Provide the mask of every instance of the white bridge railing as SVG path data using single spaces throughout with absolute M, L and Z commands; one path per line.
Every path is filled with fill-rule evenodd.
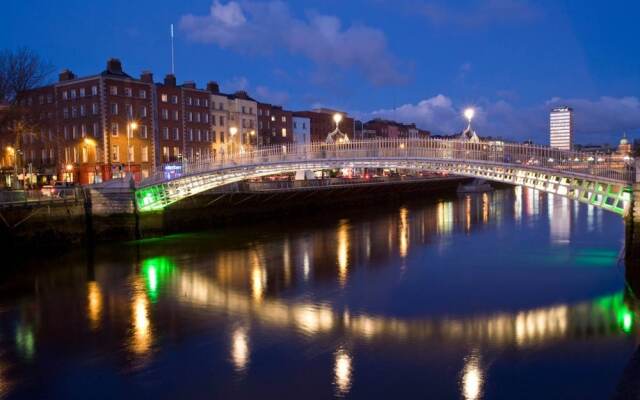
M 623 157 L 619 155 L 600 155 L 575 151 L 565 151 L 542 146 L 496 142 L 486 142 L 474 143 L 466 141 L 426 138 L 428 139 L 399 139 L 363 140 L 332 144 L 322 143 L 276 145 L 256 148 L 251 150 L 222 154 L 204 159 L 185 161 L 178 164 L 170 164 L 174 172 L 167 172 L 168 168 L 160 167 L 160 171 L 140 183 L 139 188 L 173 180 L 185 176 L 244 166 L 255 166 L 306 161 L 407 159 L 426 160 L 438 162 L 461 162 L 498 164 L 536 170 L 552 170 L 561 173 L 586 175 L 624 183 L 632 183 L 634 178 L 634 170 L 633 159 Z

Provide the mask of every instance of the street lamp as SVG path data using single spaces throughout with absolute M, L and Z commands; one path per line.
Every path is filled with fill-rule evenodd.
M 333 119 L 336 124 L 336 129 L 340 128 L 339 127 L 339 125 L 343 118 L 341 114 L 340 113 L 336 113 L 333 115 Z
M 464 110 L 464 116 L 468 121 L 468 128 L 470 131 L 471 127 L 471 120 L 474 118 L 475 114 L 475 110 L 472 108 L 468 108 Z
M 237 127 L 233 126 L 229 128 L 229 132 L 231 136 L 232 153 L 234 152 L 235 148 L 235 135 L 236 135 L 238 131 Z
M 130 143 L 130 138 L 132 135 L 133 131 L 137 130 L 138 126 L 138 125 L 136 121 L 132 121 L 127 124 L 127 168 L 129 173 L 131 173 L 131 164 Z

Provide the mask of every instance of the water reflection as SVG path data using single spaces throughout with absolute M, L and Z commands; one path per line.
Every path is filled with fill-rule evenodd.
M 89 320 L 90 329 L 95 330 L 100 327 L 100 321 L 102 314 L 103 302 L 101 290 L 97 282 L 95 281 L 91 281 L 86 285 L 88 286 L 87 301 L 87 313 Z
M 481 366 L 480 356 L 478 350 L 476 349 L 468 356 L 465 359 L 460 383 L 461 387 L 462 397 L 466 400 L 476 400 L 482 398 L 482 390 L 485 378 Z
M 338 275 L 338 279 L 341 285 L 344 286 L 347 280 L 349 257 L 349 225 L 347 220 L 341 220 L 338 227 L 337 234 L 337 253 Z
M 141 281 L 138 279 L 134 282 L 133 289 L 134 287 L 131 303 L 131 310 L 132 332 L 129 343 L 130 348 L 136 355 L 143 356 L 149 354 L 153 339 L 149 314 L 149 303 Z
M 16 323 L 4 324 L 11 347 L 22 361 L 17 361 L 0 352 L 0 392 L 7 381 L 4 366 L 41 358 L 42 334 L 51 344 L 71 331 L 69 342 L 87 343 L 116 341 L 126 355 L 117 366 L 133 361 L 134 365 L 166 367 L 165 352 L 184 346 L 202 346 L 208 358 L 212 352 L 225 367 L 248 381 L 263 368 L 280 368 L 264 358 L 261 340 L 288 357 L 313 359 L 320 353 L 331 361 L 322 365 L 326 388 L 338 396 L 354 395 L 360 380 L 354 384 L 354 365 L 364 373 L 371 361 L 361 355 L 360 349 L 384 348 L 397 359 L 406 353 L 417 364 L 427 357 L 420 349 L 445 349 L 459 366 L 451 372 L 451 388 L 464 399 L 489 397 L 492 354 L 526 351 L 535 352 L 542 347 L 628 338 L 633 341 L 638 331 L 638 307 L 629 289 L 597 291 L 609 295 L 593 297 L 593 290 L 573 297 L 556 296 L 553 301 L 518 302 L 520 297 L 500 299 L 499 306 L 466 307 L 473 290 L 485 291 L 485 297 L 498 297 L 479 276 L 481 266 L 494 267 L 504 261 L 512 271 L 520 268 L 531 277 L 531 286 L 547 289 L 544 283 L 534 279 L 530 260 L 506 254 L 486 256 L 508 235 L 539 222 L 540 246 L 545 252 L 552 248 L 563 250 L 539 264 L 606 269 L 616 264 L 616 253 L 607 242 L 601 248 L 577 247 L 575 236 L 588 231 L 595 235 L 605 225 L 601 211 L 587 206 L 573 212 L 571 202 L 530 189 L 517 189 L 440 199 L 427 207 L 402 206 L 361 222 L 356 218 L 328 221 L 323 225 L 291 232 L 274 232 L 228 245 L 222 236 L 169 240 L 156 246 L 141 246 L 135 256 L 140 269 L 130 273 L 131 254 L 107 254 L 95 266 L 95 274 L 64 279 L 41 279 L 39 289 L 25 304 L 36 304 L 15 316 Z M 71 321 L 61 334 L 46 315 L 60 315 L 61 308 L 80 324 L 90 339 L 74 331 Z M 454 305 L 437 309 L 414 307 L 428 288 Z M 62 284 L 70 301 L 53 307 L 45 293 L 57 292 Z M 444 242 L 449 248 L 447 269 L 432 267 Z M 471 262 L 459 242 L 478 244 Z M 402 265 L 412 265 L 402 279 L 416 285 L 396 285 Z M 513 282 L 506 280 L 494 292 L 505 290 Z M 567 283 L 568 267 L 558 277 Z M 403 289 L 419 293 L 404 297 Z M 220 335 L 211 345 L 211 335 Z
M 247 330 L 242 327 L 238 327 L 233 331 L 231 339 L 231 345 L 230 358 L 236 372 L 241 373 L 245 372 L 248 367 L 250 357 L 249 340 Z
M 352 358 L 346 349 L 341 347 L 334 353 L 334 383 L 336 390 L 336 394 L 339 398 L 347 395 L 352 385 Z

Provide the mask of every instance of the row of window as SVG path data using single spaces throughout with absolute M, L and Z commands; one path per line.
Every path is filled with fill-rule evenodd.
M 80 98 L 86 97 L 87 93 L 86 88 L 80 88 L 76 89 L 64 90 L 62 93 L 62 99 L 65 100 Z M 98 96 L 98 86 L 94 85 L 90 87 L 91 96 Z M 50 103 L 49 96 L 47 96 L 47 103 Z M 40 98 L 40 104 L 43 104 L 43 100 Z
M 50 149 L 43 148 L 40 152 L 40 160 L 37 159 L 37 154 L 36 150 L 32 149 L 24 152 L 25 161 L 30 162 L 34 162 L 39 161 L 43 163 L 43 164 L 52 163 L 55 161 L 55 148 L 48 148 Z
M 115 162 L 119 162 L 123 160 L 120 156 L 120 145 L 114 144 L 111 149 L 112 150 L 111 155 L 111 160 Z M 140 162 L 149 162 L 149 147 L 145 145 L 140 148 Z M 135 151 L 135 147 L 132 145 L 128 145 L 128 149 L 127 153 L 126 162 L 136 162 Z
M 73 106 L 70 108 L 66 108 L 68 107 L 63 108 L 63 119 L 76 118 L 81 117 L 85 117 L 87 114 L 87 108 L 84 104 L 79 106 Z M 99 115 L 99 107 L 98 103 L 92 103 L 91 108 L 91 115 Z
M 110 86 L 109 89 L 109 94 L 113 96 L 118 96 L 119 92 L 118 86 Z M 130 87 L 125 87 L 123 90 L 123 95 L 127 97 L 133 97 L 133 91 Z M 144 89 L 139 89 L 138 93 L 138 97 L 141 99 L 146 99 L 147 97 L 147 91 Z
M 186 99 L 186 103 L 189 107 L 194 105 L 197 106 L 209 107 L 209 103 L 208 99 L 204 99 L 188 97 Z M 178 104 L 178 96 L 176 95 L 161 94 L 160 96 L 161 102 L 166 103 Z

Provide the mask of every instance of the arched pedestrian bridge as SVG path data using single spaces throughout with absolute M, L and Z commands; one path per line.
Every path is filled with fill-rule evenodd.
M 135 193 L 138 210 L 142 212 L 160 210 L 183 199 L 226 184 L 258 177 L 296 171 L 341 168 L 396 168 L 445 173 L 531 187 L 592 205 L 624 215 L 629 210 L 633 192 L 634 166 L 630 161 L 614 156 L 596 156 L 586 153 L 566 151 L 540 146 L 494 142 L 473 142 L 458 140 L 430 139 L 394 139 L 353 141 L 346 143 L 318 143 L 263 147 L 172 166 L 172 171 L 165 170 L 139 183 Z

